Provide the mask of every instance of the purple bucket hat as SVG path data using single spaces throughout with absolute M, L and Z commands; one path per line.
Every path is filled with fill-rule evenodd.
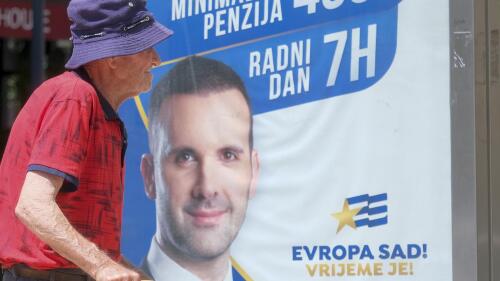
M 73 46 L 73 52 L 71 57 L 65 65 L 67 69 L 75 69 L 89 62 L 96 60 L 114 56 L 130 55 L 138 53 L 151 47 L 170 36 L 173 32 L 161 24 L 155 21 L 151 12 L 146 9 L 146 0 L 71 0 L 67 10 L 69 18 L 71 22 L 71 31 Z

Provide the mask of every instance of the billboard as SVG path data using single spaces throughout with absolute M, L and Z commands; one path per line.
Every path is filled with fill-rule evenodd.
M 258 153 L 260 168 L 254 196 L 249 200 L 245 220 L 230 248 L 233 280 L 387 280 L 452 280 L 451 211 L 449 28 L 449 9 L 447 1 L 301 0 L 263 0 L 243 1 L 221 0 L 175 0 L 167 2 L 151 1 L 147 4 L 158 19 L 176 33 L 157 47 L 163 63 L 154 70 L 154 86 L 188 56 L 196 55 L 225 63 L 243 80 L 253 115 L 253 147 Z M 122 248 L 125 256 L 137 265 L 144 262 L 156 230 L 155 201 L 147 198 L 140 170 L 141 155 L 149 152 L 148 139 L 150 92 L 122 105 L 120 114 L 125 122 L 129 136 Z M 194 135 L 205 141 L 202 130 Z

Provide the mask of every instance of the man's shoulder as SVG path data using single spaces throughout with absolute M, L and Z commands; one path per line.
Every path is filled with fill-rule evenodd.
M 40 87 L 36 89 L 33 95 L 48 98 L 54 101 L 63 101 L 74 100 L 89 104 L 92 99 L 96 99 L 96 92 L 93 86 L 81 78 L 76 74 L 69 71 L 65 72 L 45 81 Z

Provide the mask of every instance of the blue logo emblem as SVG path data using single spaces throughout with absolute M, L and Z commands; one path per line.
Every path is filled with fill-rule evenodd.
M 388 219 L 387 193 L 380 194 L 371 196 L 367 194 L 351 197 L 344 200 L 342 211 L 331 214 L 339 222 L 337 232 L 338 233 L 347 225 L 354 229 L 361 227 L 375 227 L 387 224 Z

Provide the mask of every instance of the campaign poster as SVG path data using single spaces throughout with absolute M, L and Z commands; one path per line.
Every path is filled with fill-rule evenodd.
M 173 30 L 176 34 L 156 47 L 163 63 L 153 70 L 155 86 L 184 58 L 195 55 L 221 62 L 231 68 L 242 80 L 247 91 L 253 116 L 253 148 L 259 153 L 259 173 L 254 196 L 249 200 L 243 224 L 230 248 L 232 266 L 243 280 L 267 281 L 272 280 L 452 280 L 449 31 L 449 1 L 363 0 L 174 0 L 170 1 L 149 1 L 148 6 L 158 20 Z M 141 156 L 150 151 L 148 144 L 150 93 L 145 93 L 123 105 L 120 111 L 129 135 L 122 249 L 125 256 L 136 265 L 143 263 L 156 230 L 156 214 L 160 209 L 145 194 L 144 181 L 140 171 Z

